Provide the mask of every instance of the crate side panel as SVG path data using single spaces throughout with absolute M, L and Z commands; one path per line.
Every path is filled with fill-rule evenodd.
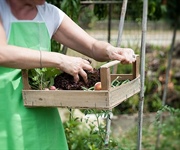
M 139 92 L 140 92 L 140 77 L 137 77 L 137 78 L 125 84 L 115 88 L 111 89 L 109 95 L 110 93 L 110 107 L 112 108 L 118 105 L 127 99 L 131 97 Z
M 102 92 L 96 92 L 76 91 L 43 91 L 37 90 L 39 91 L 27 90 L 23 90 L 24 105 L 26 106 L 33 107 L 41 106 L 44 107 L 62 107 L 81 108 L 107 108 L 109 107 L 108 98 L 108 91 Z

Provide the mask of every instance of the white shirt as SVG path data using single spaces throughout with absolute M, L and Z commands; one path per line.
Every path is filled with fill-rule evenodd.
M 0 0 L 0 17 L 2 20 L 4 29 L 5 29 L 7 39 L 9 39 L 9 34 L 12 22 L 45 22 L 47 28 L 49 33 L 50 38 L 52 37 L 55 32 L 56 32 L 60 25 L 64 17 L 65 13 L 55 6 L 46 2 L 42 5 L 37 5 L 38 12 L 36 16 L 33 20 L 19 20 L 12 14 L 9 6 L 6 1 L 7 0 Z

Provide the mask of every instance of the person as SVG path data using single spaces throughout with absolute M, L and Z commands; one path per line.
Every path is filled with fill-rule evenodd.
M 95 39 L 89 35 L 75 23 L 61 10 L 53 5 L 48 3 L 44 0 L 1 0 L 0 3 L 0 145 L 2 150 L 64 150 L 68 149 L 67 143 L 62 123 L 58 112 L 56 108 L 28 108 L 24 107 L 22 97 L 22 90 L 23 86 L 22 81 L 21 69 L 27 69 L 47 67 L 57 68 L 73 76 L 75 82 L 78 82 L 80 75 L 87 83 L 87 76 L 86 71 L 92 71 L 93 69 L 90 63 L 86 60 L 79 57 L 74 57 L 50 51 L 50 40 L 53 39 L 62 44 L 74 50 L 98 61 L 118 60 L 124 63 L 132 63 L 136 60 L 133 49 L 127 48 L 123 48 L 115 47 L 109 43 Z

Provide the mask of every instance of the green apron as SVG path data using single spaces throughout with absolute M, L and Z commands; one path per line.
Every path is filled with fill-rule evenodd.
M 14 69 L 10 68 L 0 67 L 0 144 L 1 150 L 68 150 L 67 142 L 65 136 L 64 131 L 57 108 L 28 108 L 24 107 L 22 97 L 22 90 L 23 86 L 22 82 L 21 69 Z M 8 44 L 13 45 L 39 50 L 50 50 L 50 41 L 49 34 L 46 27 L 45 23 L 23 22 L 17 22 L 11 24 L 11 29 Z M 13 55 L 12 53 L 8 55 Z

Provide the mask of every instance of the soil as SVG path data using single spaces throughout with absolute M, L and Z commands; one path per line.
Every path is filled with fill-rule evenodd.
M 70 75 L 64 72 L 65 73 L 62 73 L 54 78 L 54 85 L 57 89 L 64 90 L 83 90 L 85 88 L 89 89 L 90 88 L 94 86 L 96 82 L 99 82 L 100 80 L 100 70 L 94 68 L 93 72 L 90 72 L 86 71 L 88 77 L 88 81 L 86 84 L 81 76 L 80 75 L 80 79 L 78 83 L 74 82 L 74 80 L 73 76 Z

